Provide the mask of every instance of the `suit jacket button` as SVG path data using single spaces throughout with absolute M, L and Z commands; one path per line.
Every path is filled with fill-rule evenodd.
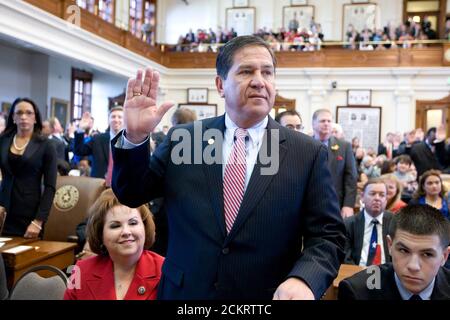
M 222 251 L 223 254 L 226 255 L 229 253 L 229 248 L 223 248 Z
M 145 294 L 146 290 L 144 286 L 140 286 L 138 289 L 138 294 L 141 295 Z

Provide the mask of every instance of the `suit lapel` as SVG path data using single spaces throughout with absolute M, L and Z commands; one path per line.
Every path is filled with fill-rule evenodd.
M 11 168 L 9 164 L 8 157 L 9 150 L 12 142 L 13 136 L 12 134 L 11 136 L 5 137 L 5 143 L 2 143 L 1 148 L 1 153 L 2 165 L 11 175 L 12 173 Z
M 27 164 L 28 164 L 32 161 L 29 160 L 40 147 L 42 147 L 42 145 L 37 139 L 32 137 L 30 140 L 28 145 L 24 152 L 23 157 L 22 165 Z
M 431 296 L 431 300 L 450 300 L 450 294 L 449 277 L 445 275 L 444 269 L 442 268 L 441 267 L 436 278 L 435 284 Z
M 149 300 L 156 287 L 158 284 L 157 271 L 151 259 L 147 264 L 147 255 L 145 251 L 144 251 L 140 258 L 136 267 L 135 274 L 127 292 L 123 300 Z
M 384 254 L 385 256 L 385 261 L 388 262 L 390 261 L 389 248 L 388 250 L 387 240 L 387 236 L 389 232 L 389 225 L 391 220 L 391 216 L 387 214 L 386 210 L 383 215 L 383 222 L 382 229 Z
M 253 171 L 237 216 L 229 235 L 228 235 L 227 239 L 232 239 L 239 229 L 249 217 L 252 211 L 259 202 L 265 191 L 274 177 L 274 175 L 262 175 L 261 170 L 264 166 L 260 163 L 261 149 L 260 150 Z M 283 144 L 286 138 L 282 130 L 279 130 L 279 141 L 275 141 L 275 143 L 279 143 L 279 168 L 281 168 L 282 162 L 286 154 L 287 148 Z M 271 150 L 271 145 L 272 141 L 268 137 L 268 133 L 273 129 L 279 129 L 275 122 L 269 116 L 269 120 L 267 130 L 264 135 L 262 143 L 267 145 L 267 150 Z
M 395 300 L 393 301 L 403 300 L 401 296 L 397 286 L 395 280 L 393 265 L 391 264 L 387 264 L 386 266 L 387 268 L 385 272 L 382 271 L 381 276 L 381 292 L 383 292 L 383 300 Z M 380 265 L 383 266 L 385 265 Z
M 101 144 L 104 156 L 106 160 L 106 164 L 108 165 L 109 158 L 110 140 L 110 135 L 109 131 L 106 131 L 106 132 L 102 134 L 101 139 L 102 139 L 102 143 Z
M 116 300 L 115 289 L 114 276 L 112 260 L 108 257 L 101 257 L 102 260 L 99 264 L 93 271 L 92 277 L 85 282 L 91 294 L 95 300 Z
M 355 250 L 356 256 L 355 263 L 359 265 L 361 258 L 362 249 L 364 240 L 365 219 L 364 214 L 364 210 L 361 210 L 361 211 L 357 217 L 356 216 L 354 235 L 355 233 Z
M 335 138 L 332 136 L 331 136 L 328 142 L 328 148 L 327 146 L 328 154 L 328 166 L 331 172 L 333 173 L 336 171 L 335 168 L 335 164 L 336 164 L 335 160 L 336 156 L 334 151 L 330 148 L 336 144 Z
M 203 166 L 205 173 L 210 192 L 209 193 L 215 217 L 218 224 L 220 231 L 225 239 L 226 231 L 224 217 L 223 183 L 222 163 L 208 164 L 210 165 L 204 164 Z M 212 122 L 205 125 L 205 129 L 216 129 L 222 131 L 222 143 L 225 130 L 225 115 L 217 118 L 212 121 Z M 207 141 L 203 141 L 202 151 L 208 144 Z M 217 146 L 216 150 L 222 150 L 223 146 Z M 217 144 L 220 140 L 216 140 Z M 222 160 L 220 158 L 220 163 Z

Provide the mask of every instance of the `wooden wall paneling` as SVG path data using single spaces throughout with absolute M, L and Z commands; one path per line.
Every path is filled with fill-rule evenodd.
M 445 0 L 440 0 L 439 12 L 439 16 L 437 30 L 438 38 L 444 38 L 445 34 L 446 12 L 447 14 L 447 1 Z
M 24 1 L 28 3 L 43 10 L 56 16 L 61 17 L 61 14 L 64 1 L 60 0 L 44 0 L 46 1 L 38 0 L 26 0 Z
M 444 43 L 442 47 L 442 65 L 445 66 L 450 66 L 450 43 Z

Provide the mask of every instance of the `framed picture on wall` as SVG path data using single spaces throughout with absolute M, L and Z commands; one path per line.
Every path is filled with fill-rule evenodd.
M 297 5 L 307 5 L 307 0 L 291 0 L 291 4 L 292 6 Z
M 374 30 L 376 27 L 376 18 L 377 4 L 371 3 L 354 3 L 350 4 L 343 4 L 343 11 L 342 38 L 345 39 L 345 34 L 347 29 L 350 24 L 352 24 L 357 32 L 361 32 L 366 27 L 371 30 Z
M 356 136 L 359 140 L 361 146 L 366 149 L 369 147 L 376 151 L 380 142 L 381 128 L 381 107 L 350 107 L 338 106 L 336 112 L 336 122 L 342 126 L 346 140 L 351 140 Z
M 55 98 L 51 98 L 51 107 L 50 116 L 52 117 L 56 117 L 60 121 L 62 128 L 66 128 L 66 126 L 70 121 L 70 105 L 69 101 Z
M 6 102 L 2 102 L 1 107 L 1 112 L 6 116 L 8 115 L 12 105 L 12 103 Z
M 283 25 L 286 30 L 289 30 L 290 28 L 291 21 L 297 20 L 298 24 L 298 30 L 301 30 L 303 28 L 307 28 L 309 31 L 311 22 L 314 18 L 314 6 L 310 5 L 311 6 L 305 5 L 299 6 L 288 6 L 283 7 Z
M 233 28 L 235 32 L 236 32 L 238 36 L 247 35 L 252 35 L 255 31 L 255 8 L 251 7 L 246 8 L 226 8 L 226 29 L 230 30 Z
M 185 108 L 189 109 L 195 112 L 197 117 L 197 120 L 200 120 L 217 116 L 217 104 L 179 104 L 178 107 L 182 109 Z
M 350 106 L 371 106 L 371 91 L 370 89 L 364 90 L 359 90 L 349 89 L 347 92 L 347 105 Z
M 249 1 L 247 0 L 233 0 L 233 7 L 248 7 L 249 3 Z
M 190 88 L 186 91 L 188 92 L 188 97 L 187 99 L 188 103 L 207 103 L 208 101 L 208 89 L 206 88 Z

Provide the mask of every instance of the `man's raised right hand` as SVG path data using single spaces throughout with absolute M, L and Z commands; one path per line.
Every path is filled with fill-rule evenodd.
M 143 80 L 142 79 L 143 71 L 138 69 L 136 78 L 130 78 L 127 85 L 127 89 L 124 107 L 124 121 L 126 132 L 126 136 L 129 141 L 136 144 L 145 140 L 149 134 L 154 130 L 161 120 L 164 115 L 174 104 L 173 102 L 164 102 L 158 109 L 156 102 L 159 84 L 159 73 L 150 68 L 146 68 Z

